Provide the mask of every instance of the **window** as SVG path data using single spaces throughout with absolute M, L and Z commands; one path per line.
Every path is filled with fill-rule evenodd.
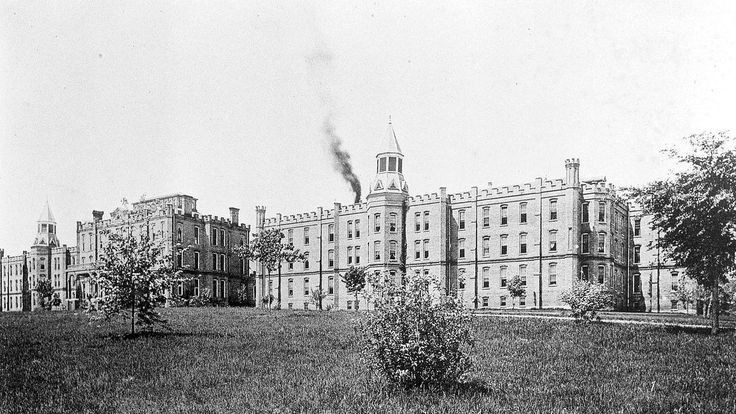
M 420 258 L 421 260 L 421 242 L 420 240 L 416 240 L 415 243 L 415 259 L 419 260 Z
M 605 244 L 606 234 L 603 232 L 599 232 L 598 235 L 598 250 L 597 248 L 598 253 L 604 253 L 605 251 Z
M 334 257 L 334 250 L 328 250 L 328 268 L 333 268 L 334 266 L 334 262 L 335 258 Z
M 640 252 L 641 247 L 640 245 L 636 245 L 634 248 L 634 262 L 635 264 L 639 264 L 641 259 Z
M 177 266 L 181 268 L 182 266 L 183 268 L 183 250 L 180 248 L 178 248 L 177 251 Z
M 211 231 L 211 242 L 212 246 L 217 246 L 217 234 L 218 230 L 216 228 L 212 228 Z
M 635 292 L 640 293 L 641 291 L 641 279 L 640 274 L 636 273 L 635 275 L 634 273 L 634 290 Z
M 287 283 L 287 293 L 288 297 L 293 297 L 293 292 L 294 294 L 293 287 L 293 280 L 294 279 L 290 278 Z
M 508 223 L 508 206 L 504 205 L 503 204 L 500 208 L 500 217 L 501 225 L 507 225 Z
M 309 227 L 305 227 L 303 230 L 304 241 L 304 245 L 309 245 L 310 239 L 309 231 Z
M 287 232 L 287 240 L 289 245 L 293 245 L 293 236 L 294 234 L 293 229 L 288 229 Z
M 459 230 L 464 230 L 465 228 L 465 210 L 459 210 L 458 213 L 458 224 Z
M 581 253 L 589 253 L 589 234 L 584 232 L 581 236 Z
M 355 238 L 360 238 L 360 225 L 359 227 L 360 220 L 355 220 L 354 223 L 354 228 Z
M 220 256 L 220 270 L 223 271 L 227 271 L 227 269 L 225 265 L 225 256 L 226 255 L 222 254 Z
M 351 220 L 347 221 L 347 237 L 348 239 L 352 239 L 353 237 L 353 222 L 354 221 Z
M 389 244 L 389 260 L 392 261 L 396 261 L 397 259 L 397 245 L 398 245 L 396 241 L 390 241 Z
M 481 246 L 482 248 L 482 256 L 487 258 L 490 254 L 490 236 L 484 236 L 482 240 Z
M 217 270 L 217 266 L 218 262 L 217 254 L 215 253 L 213 253 L 212 256 L 212 270 Z
M 182 233 L 182 226 L 181 224 L 177 224 L 177 241 L 178 243 L 182 243 L 183 236 Z
M 640 218 L 636 218 L 634 221 L 634 236 L 640 236 L 641 234 L 641 220 Z
M 500 238 L 500 254 L 502 255 L 506 255 L 508 254 L 507 235 L 501 235 Z M 484 251 L 484 257 L 485 255 L 485 249 Z
M 293 309 L 293 303 L 288 303 L 287 306 L 288 309 L 291 310 Z
M 519 274 L 521 281 L 522 286 L 526 286 L 527 282 L 527 266 L 525 265 L 519 265 Z
M 462 268 L 458 270 L 458 288 L 460 289 L 464 289 L 465 287 L 465 269 L 462 269 Z
M 194 268 L 195 270 L 200 268 L 200 252 L 196 251 L 194 253 Z
M 217 298 L 219 296 L 218 293 L 218 288 L 219 284 L 217 280 L 215 279 L 213 279 L 212 284 L 212 296 L 213 298 Z
M 425 240 L 423 241 L 424 259 L 428 259 L 429 257 L 429 240 Z
M 598 268 L 598 283 L 602 283 L 601 284 L 605 282 L 605 266 L 603 265 L 599 265 Z
M 334 294 L 334 278 L 333 276 L 329 276 L 328 279 L 328 294 Z
M 521 307 L 525 307 L 526 305 L 526 297 L 527 296 L 523 295 L 519 297 L 519 306 Z
M 519 204 L 519 219 L 520 223 L 527 223 L 527 204 L 528 203 L 524 202 Z
M 309 310 L 309 304 L 308 302 L 304 302 L 303 305 L 303 309 L 305 310 Z
M 526 254 L 527 252 L 527 234 L 525 233 L 521 233 L 519 237 L 519 248 L 520 254 Z
M 556 252 L 557 250 L 557 231 L 552 229 L 549 233 L 549 251 L 552 252 Z
M 482 210 L 483 227 L 487 229 L 490 225 L 490 207 L 484 207 Z
M 677 310 L 678 308 L 678 300 L 671 300 L 671 306 L 670 310 Z
M 334 224 L 328 224 L 328 242 L 334 242 Z M 349 231 L 348 235 L 349 239 L 351 237 Z
M 380 261 L 381 259 L 381 242 L 379 241 L 375 241 L 374 244 L 374 260 L 376 261 Z
M 309 285 L 309 278 L 307 277 L 306 276 L 303 280 L 303 292 L 304 296 L 309 296 L 310 292 Z
M 389 171 L 395 172 L 396 170 L 396 157 L 389 157 L 388 168 Z
M 488 307 L 489 305 L 489 297 L 485 296 L 483 297 L 482 298 L 482 306 L 484 307 Z
M 402 158 L 398 158 L 398 172 L 402 173 L 402 160 L 403 162 Z M 357 310 L 357 307 L 356 308 Z
M 307 261 L 305 258 L 304 263 L 304 270 L 308 270 L 310 268 L 310 264 L 308 259 Z
M 348 301 L 347 302 L 347 310 L 351 310 L 352 308 L 352 301 L 350 300 Z
M 418 212 L 416 213 L 415 214 L 415 231 L 417 232 L 421 231 L 421 214 L 422 213 Z
M 490 286 L 490 268 L 488 267 L 483 267 L 482 270 L 482 284 L 483 288 L 489 288 Z
M 581 278 L 586 281 L 589 280 L 589 269 L 587 265 L 583 265 L 582 267 L 581 265 Z
M 501 266 L 499 276 L 500 274 L 500 286 L 502 287 L 506 287 L 507 285 L 507 267 L 505 266 Z
M 606 206 L 605 201 L 600 201 L 598 204 L 598 221 L 601 222 L 605 222 L 606 220 Z
M 360 246 L 356 246 L 355 249 L 355 264 L 358 265 L 360 264 Z
M 292 262 L 288 262 L 288 270 L 289 272 L 293 271 L 294 267 L 294 263 Z
M 397 214 L 395 213 L 390 213 L 389 216 L 389 232 L 394 233 L 396 233 L 397 229 Z
M 220 294 L 221 298 L 226 298 L 227 296 L 227 287 L 226 280 L 221 280 L 220 283 Z
M 429 217 L 430 213 L 428 212 L 424 212 L 424 231 L 429 231 L 430 226 L 429 221 Z
M 354 247 L 350 246 L 346 248 L 347 254 L 347 264 L 350 265 L 353 263 L 353 248 Z
M 556 199 L 553 199 L 549 200 L 549 208 L 550 210 L 549 215 L 549 219 L 552 220 L 557 220 L 557 201 Z
M 582 223 L 588 223 L 589 221 L 589 204 L 588 202 L 584 202 L 583 204 L 582 202 L 582 208 L 581 212 L 582 216 L 581 219 Z
M 379 172 L 385 172 L 386 170 L 386 164 L 387 164 L 385 156 L 379 159 Z
M 557 286 L 557 282 L 556 263 L 550 263 L 549 266 L 549 285 L 552 286 Z
M 374 216 L 374 231 L 375 233 L 379 233 L 381 229 L 381 225 L 380 221 L 381 219 L 381 215 L 380 213 L 376 213 Z
M 465 257 L 465 239 L 461 239 L 459 240 L 458 241 L 458 254 L 460 259 L 466 258 Z
M 506 297 L 507 296 L 500 296 L 500 306 L 503 307 L 507 306 Z

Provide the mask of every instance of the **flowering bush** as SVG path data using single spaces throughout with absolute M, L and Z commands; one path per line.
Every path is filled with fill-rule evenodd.
M 471 363 L 468 352 L 473 343 L 471 332 L 471 315 L 458 298 L 441 295 L 441 287 L 430 276 L 410 276 L 403 285 L 396 285 L 393 281 L 383 278 L 382 283 L 373 290 L 381 293 L 374 297 L 375 310 L 369 312 L 361 327 L 365 342 L 365 350 L 369 357 L 370 367 L 382 372 L 390 381 L 409 387 L 457 382 L 470 367 Z
M 613 306 L 614 302 L 614 296 L 603 284 L 593 283 L 582 280 L 574 281 L 571 288 L 562 292 L 561 297 L 561 301 L 569 305 L 575 318 L 590 321 L 594 319 L 597 312 L 607 307 Z

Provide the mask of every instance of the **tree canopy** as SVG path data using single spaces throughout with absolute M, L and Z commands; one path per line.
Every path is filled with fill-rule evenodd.
M 736 154 L 734 138 L 723 132 L 708 132 L 686 138 L 689 150 L 685 152 L 673 149 L 665 151 L 682 168 L 668 179 L 653 182 L 640 188 L 633 189 L 633 196 L 647 214 L 652 214 L 651 226 L 659 232 L 659 245 L 667 256 L 678 265 L 686 268 L 688 276 L 693 278 L 701 285 L 712 290 L 713 305 L 713 333 L 718 332 L 718 286 L 727 281 L 727 275 L 734 270 L 734 261 L 736 257 Z

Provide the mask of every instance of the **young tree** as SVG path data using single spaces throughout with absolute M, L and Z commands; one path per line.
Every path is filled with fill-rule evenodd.
M 359 267 L 351 266 L 347 272 L 340 277 L 345 285 L 348 292 L 354 294 L 355 299 L 356 303 L 355 310 L 358 311 L 358 293 L 362 291 L 365 287 L 366 283 L 366 272 L 363 267 Z
M 512 309 L 514 309 L 515 303 L 515 298 L 518 298 L 524 295 L 526 291 L 525 287 L 519 275 L 515 275 L 508 283 L 507 286 L 509 293 L 512 299 Z
M 677 288 L 674 294 L 674 298 L 678 301 L 684 303 L 685 308 L 687 314 L 689 309 L 689 304 L 693 301 L 694 297 L 694 292 L 691 286 L 687 282 L 684 278 L 680 278 L 677 283 Z
M 42 279 L 38 281 L 35 289 L 39 296 L 41 300 L 41 307 L 47 310 L 51 310 L 53 306 L 57 306 L 60 304 L 60 300 L 58 296 L 54 294 L 54 289 L 53 289 L 51 281 L 47 279 Z
M 667 180 L 654 182 L 634 190 L 633 195 L 646 212 L 652 215 L 652 227 L 660 231 L 659 245 L 676 264 L 685 267 L 688 275 L 711 292 L 711 333 L 716 334 L 719 329 L 719 286 L 727 281 L 727 275 L 734 270 L 734 260 L 736 256 L 736 151 L 734 147 L 735 140 L 724 132 L 689 136 L 687 140 L 691 149 L 685 153 L 675 150 L 668 151 L 669 156 L 682 165 L 683 169 Z
M 165 303 L 165 292 L 171 288 L 174 281 L 180 280 L 180 272 L 173 269 L 170 258 L 165 256 L 161 245 L 152 243 L 147 234 L 139 237 L 132 235 L 108 234 L 108 244 L 104 247 L 100 262 L 96 268 L 97 274 L 94 280 L 99 286 L 100 296 L 96 300 L 98 306 L 90 307 L 90 316 L 94 319 L 109 319 L 127 313 L 131 321 L 131 335 L 135 335 L 135 325 L 142 325 L 150 329 L 154 323 L 165 324 L 166 322 L 155 309 Z
M 318 288 L 316 289 L 311 290 L 311 301 L 321 310 L 322 310 L 321 303 L 322 305 L 322 301 L 327 295 L 324 291 Z
M 266 229 L 252 239 L 248 245 L 240 246 L 233 248 L 234 253 L 244 260 L 253 260 L 258 261 L 267 269 L 269 282 L 271 279 L 271 272 L 278 270 L 278 289 L 277 298 L 279 305 L 281 302 L 281 262 L 292 263 L 299 261 L 303 261 L 307 259 L 307 253 L 302 253 L 291 244 L 283 244 L 282 240 L 284 236 L 280 229 Z M 270 296 L 268 302 L 269 310 L 271 307 Z

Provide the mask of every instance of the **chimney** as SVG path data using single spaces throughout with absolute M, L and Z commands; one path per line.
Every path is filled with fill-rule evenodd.
M 256 228 L 258 232 L 262 231 L 265 227 L 265 216 L 266 210 L 265 206 L 256 206 Z
M 580 187 L 579 174 L 579 167 L 580 163 L 578 158 L 565 159 L 566 175 L 566 184 L 571 187 Z
M 229 209 L 230 213 L 230 219 L 232 224 L 236 226 L 240 225 L 239 224 L 239 209 L 234 207 L 230 207 Z

